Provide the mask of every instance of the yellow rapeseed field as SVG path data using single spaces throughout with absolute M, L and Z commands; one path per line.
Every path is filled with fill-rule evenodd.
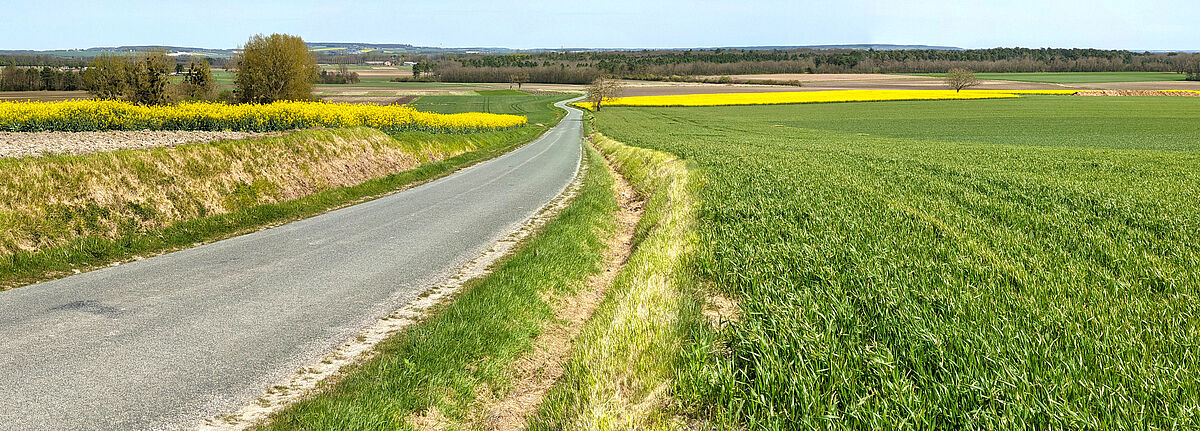
M 315 102 L 280 102 L 258 105 L 234 105 L 202 102 L 163 106 L 143 106 L 117 101 L 77 100 L 61 102 L 0 102 L 0 131 L 28 132 L 45 131 L 167 130 L 248 131 L 274 131 L 320 127 L 335 128 L 366 126 L 388 131 L 415 130 L 443 133 L 458 133 L 509 128 L 526 124 L 524 116 L 478 113 L 444 114 L 421 112 L 409 107 L 342 104 Z
M 951 90 L 833 90 L 829 91 L 808 91 L 704 94 L 622 97 L 606 100 L 604 106 L 710 106 L 788 104 L 875 101 L 918 100 L 992 99 L 999 98 L 1017 98 L 1021 94 L 1051 94 L 1060 95 L 1073 94 L 1077 90 L 965 90 L 958 92 Z M 590 103 L 580 103 L 581 107 L 593 109 Z

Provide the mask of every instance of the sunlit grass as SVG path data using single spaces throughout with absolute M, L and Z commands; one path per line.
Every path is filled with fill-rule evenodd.
M 709 366 L 682 384 L 698 409 L 750 429 L 1038 428 L 1055 429 L 1194 428 L 1200 423 L 1200 361 L 1196 361 L 1200 326 L 1200 149 L 1196 110 L 1186 98 L 1033 98 L 1013 100 L 711 108 L 613 108 L 597 113 L 599 130 L 625 143 L 669 152 L 696 163 L 706 182 L 700 193 L 698 274 L 703 281 L 739 299 L 741 319 L 721 334 Z M 1104 121 L 1111 132 L 1076 140 L 1074 121 Z M 925 125 L 942 122 L 934 141 Z M 1159 137 L 1174 140 L 1164 152 Z

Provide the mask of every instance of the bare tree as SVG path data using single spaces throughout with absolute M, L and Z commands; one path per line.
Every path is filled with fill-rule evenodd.
M 1183 62 L 1181 73 L 1185 73 L 1187 75 L 1186 80 L 1193 81 L 1200 81 L 1200 53 L 1192 54 Z
M 964 68 L 951 68 L 947 73 L 945 78 L 946 84 L 957 92 L 967 88 L 979 85 L 980 81 L 977 79 L 972 71 Z
M 602 77 L 596 79 L 586 90 L 587 96 L 587 100 L 592 103 L 595 111 L 599 111 L 603 102 L 606 100 L 618 97 L 623 89 L 624 85 L 620 80 L 608 77 Z
M 518 72 L 510 75 L 511 82 L 516 84 L 518 89 L 520 89 L 523 83 L 529 82 L 530 77 L 529 73 L 525 72 Z

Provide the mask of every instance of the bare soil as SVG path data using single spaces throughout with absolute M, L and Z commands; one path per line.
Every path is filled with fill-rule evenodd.
M 77 100 L 90 99 L 93 97 L 85 91 L 5 91 L 0 93 L 0 101 L 54 101 Z
M 1177 91 L 1149 90 L 1117 90 L 1087 90 L 1076 93 L 1077 96 L 1168 96 L 1191 97 L 1200 97 L 1200 93 Z
M 377 96 L 355 95 L 338 95 L 334 96 L 326 96 L 322 98 L 325 101 L 335 103 L 367 104 L 384 106 L 389 105 L 407 105 L 419 97 L 414 95 L 400 96 Z
M 106 132 L 0 132 L 0 158 L 14 158 L 60 154 L 84 154 L 129 149 L 141 149 L 173 146 L 191 143 L 200 143 L 261 137 L 279 134 L 219 131 L 108 131 Z
M 483 429 L 498 431 L 511 431 L 521 429 L 525 424 L 528 416 L 540 406 L 550 388 L 564 374 L 563 366 L 569 355 L 575 340 L 586 322 L 603 300 L 608 289 L 632 252 L 635 228 L 643 213 L 644 203 L 628 183 L 609 167 L 610 171 L 615 178 L 614 191 L 621 209 L 617 215 L 618 230 L 608 241 L 604 270 L 588 279 L 587 284 L 574 294 L 557 300 L 555 308 L 556 319 L 548 325 L 535 341 L 533 350 L 516 361 L 511 370 L 515 387 L 500 397 L 485 401 L 481 416 Z
M 363 70 L 356 69 L 351 71 L 359 74 L 358 75 L 362 78 L 382 78 L 405 77 L 411 77 L 412 73 L 411 70 L 402 70 L 395 67 L 385 67 L 372 67 L 371 69 Z
M 1200 91 L 1200 81 L 1166 81 L 1162 82 L 1129 82 L 1107 83 L 1081 84 L 1078 87 L 1085 88 L 1108 90 L 1187 90 Z

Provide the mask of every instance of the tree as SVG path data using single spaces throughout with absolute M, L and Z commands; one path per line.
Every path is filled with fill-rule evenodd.
M 599 111 L 603 102 L 608 99 L 618 97 L 623 89 L 623 85 L 621 81 L 617 79 L 608 77 L 597 78 L 586 90 L 587 99 L 593 106 L 595 111 Z
M 518 89 L 520 89 L 523 83 L 529 82 L 530 77 L 529 73 L 521 71 L 510 75 L 510 81 L 516 84 Z
M 964 68 L 951 68 L 947 73 L 945 78 L 946 84 L 957 92 L 967 88 L 979 85 L 980 81 L 975 76 L 973 72 Z
M 423 73 L 427 72 L 432 72 L 433 68 L 431 63 L 426 62 L 416 62 L 412 67 L 412 73 L 414 78 L 419 78 Z
M 258 103 L 268 103 L 280 100 L 313 100 L 312 85 L 319 77 L 319 70 L 316 59 L 300 37 L 281 34 L 273 34 L 269 36 L 257 35 L 252 37 L 234 58 L 235 80 L 238 98 L 243 102 Z
M 40 72 L 40 80 L 42 84 L 40 90 L 56 90 L 60 87 L 57 83 L 57 75 L 55 70 L 48 66 L 44 66 Z
M 24 88 L 21 82 L 23 78 L 23 74 L 15 65 L 7 65 L 0 74 L 0 90 L 7 91 L 16 91 Z
M 166 54 L 165 50 L 159 49 L 146 52 L 130 60 L 130 64 L 128 78 L 130 83 L 126 100 L 135 103 L 145 105 L 159 105 L 166 104 L 171 100 L 168 96 L 167 88 L 169 81 L 169 75 L 173 61 Z
M 188 97 L 196 99 L 211 99 L 215 94 L 215 83 L 212 76 L 210 65 L 206 60 L 193 58 L 190 61 L 186 70 L 186 75 L 184 80 L 185 90 L 184 92 Z
M 130 62 L 124 57 L 104 54 L 95 58 L 89 63 L 83 75 L 83 87 L 94 96 L 101 99 L 117 99 L 125 96 L 129 86 Z
M 92 60 L 83 75 L 83 87 L 100 99 L 122 99 L 134 103 L 146 105 L 157 105 L 169 103 L 170 99 L 168 92 L 169 75 L 173 61 L 166 55 L 166 51 L 161 49 L 149 51 L 133 57 L 102 55 Z
M 1183 67 L 1180 73 L 1184 73 L 1187 75 L 1186 79 L 1190 81 L 1200 81 L 1200 53 L 1192 54 L 1187 59 L 1182 62 Z

